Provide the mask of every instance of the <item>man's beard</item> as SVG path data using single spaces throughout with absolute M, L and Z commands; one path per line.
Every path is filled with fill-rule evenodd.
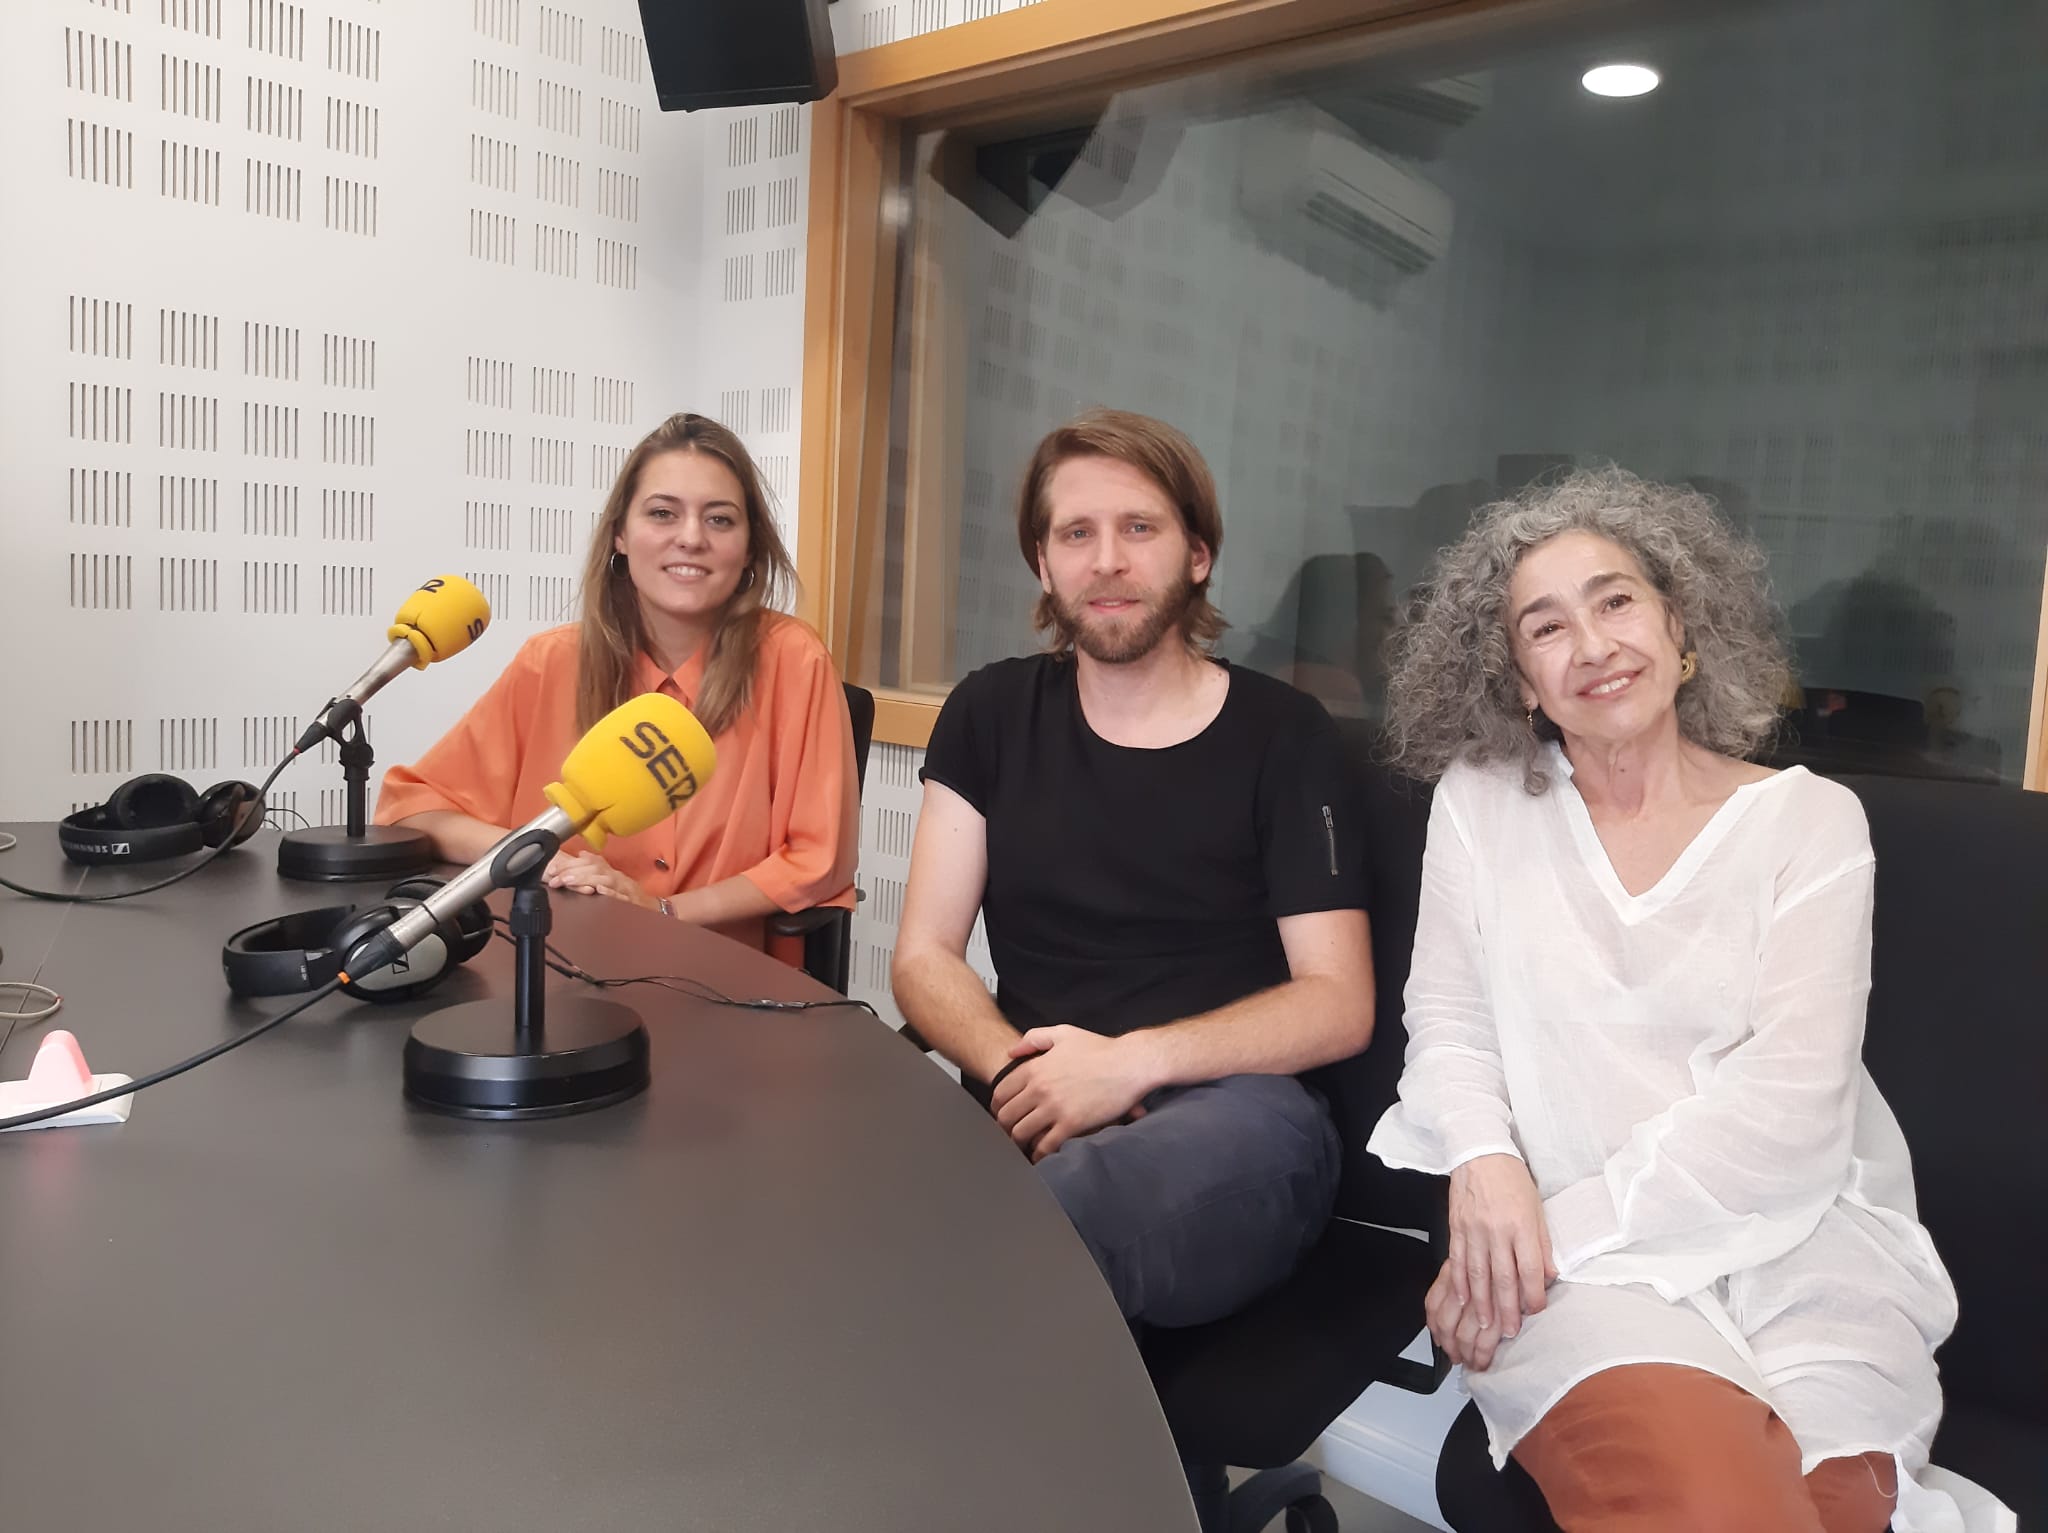
M 1155 599 L 1145 604 L 1140 615 L 1119 619 L 1108 632 L 1089 623 L 1088 602 L 1110 595 L 1124 597 L 1126 592 L 1095 590 L 1085 592 L 1071 602 L 1055 599 L 1055 620 L 1060 638 L 1103 665 L 1131 664 L 1148 656 L 1168 633 L 1178 628 L 1194 601 L 1194 582 L 1184 573 Z

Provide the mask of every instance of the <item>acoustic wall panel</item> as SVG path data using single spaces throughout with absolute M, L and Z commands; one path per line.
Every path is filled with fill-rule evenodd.
M 371 710 L 380 763 L 416 757 L 539 627 L 574 615 L 584 540 L 630 444 L 672 409 L 703 407 L 691 334 L 700 288 L 701 159 L 716 129 L 656 111 L 632 0 L 454 0 L 418 6 L 367 0 L 24 0 L 0 9 L 0 174 L 15 237 L 0 244 L 0 556 L 15 579 L 0 615 L 9 768 L 0 778 L 0 818 L 46 817 L 103 797 L 125 774 L 162 768 L 196 779 L 267 771 L 316 707 L 364 668 L 402 595 L 436 572 L 468 572 L 493 602 L 493 629 L 461 659 L 396 681 Z M 276 803 L 313 818 L 339 815 L 339 768 L 329 755 L 293 766 Z

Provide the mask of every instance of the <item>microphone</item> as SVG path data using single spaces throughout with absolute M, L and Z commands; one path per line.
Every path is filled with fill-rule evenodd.
M 561 779 L 542 790 L 551 807 L 514 832 L 420 903 L 359 943 L 344 957 L 344 984 L 396 962 L 461 909 L 497 888 L 510 887 L 536 875 L 566 840 L 580 833 L 598 851 L 610 837 L 631 835 L 654 826 L 690 799 L 716 769 L 716 748 L 701 723 L 678 701 L 657 692 L 630 699 L 591 727 L 563 762 Z
M 360 717 L 363 704 L 406 669 L 423 669 L 430 663 L 459 653 L 484 632 L 491 618 L 487 600 L 473 584 L 458 575 L 444 575 L 425 582 L 403 603 L 386 635 L 393 643 L 349 689 L 327 705 L 320 718 L 306 728 L 296 743 L 294 751 L 302 753 L 327 738 L 337 738 Z

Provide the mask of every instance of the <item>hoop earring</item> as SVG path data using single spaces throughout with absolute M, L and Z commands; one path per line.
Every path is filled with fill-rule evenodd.
M 1679 681 L 1681 685 L 1688 683 L 1694 679 L 1697 674 L 1698 667 L 1696 651 L 1688 650 L 1682 654 L 1679 675 Z
M 736 588 L 736 594 L 742 594 L 752 589 L 756 581 L 757 570 L 751 564 L 744 572 L 741 580 Z
M 609 561 L 609 571 L 614 576 L 626 575 L 629 570 L 627 558 L 622 552 L 614 551 L 611 555 Z

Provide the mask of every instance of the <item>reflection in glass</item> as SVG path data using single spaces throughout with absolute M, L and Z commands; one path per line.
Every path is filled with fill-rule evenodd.
M 913 227 L 902 243 L 888 516 L 880 519 L 881 635 L 856 657 L 856 680 L 941 688 L 986 661 L 1028 649 L 1035 580 L 1016 547 L 1014 488 L 1032 443 L 1085 405 L 1104 402 L 1160 416 L 1186 429 L 1216 469 L 1227 520 L 1215 596 L 1235 625 L 1223 653 L 1310 689 L 1335 711 L 1372 716 L 1381 691 L 1378 645 L 1434 551 L 1484 502 L 1565 466 L 1611 459 L 1645 476 L 1699 485 L 1767 547 L 1801 667 L 1785 755 L 1820 765 L 2017 779 L 2023 769 L 2048 528 L 2048 112 L 2035 72 L 2048 38 L 2042 10 L 1983 0 L 1791 0 L 1608 35 L 1545 21 L 1450 54 L 1387 51 L 1212 73 L 1131 91 L 1066 124 L 925 133 L 905 171 Z M 1579 83 L 1589 65 L 1623 56 L 1655 67 L 1661 86 L 1635 99 L 1601 99 Z M 943 633 L 925 633 L 934 580 L 947 594 Z M 904 511 L 944 506 L 945 535 Z

